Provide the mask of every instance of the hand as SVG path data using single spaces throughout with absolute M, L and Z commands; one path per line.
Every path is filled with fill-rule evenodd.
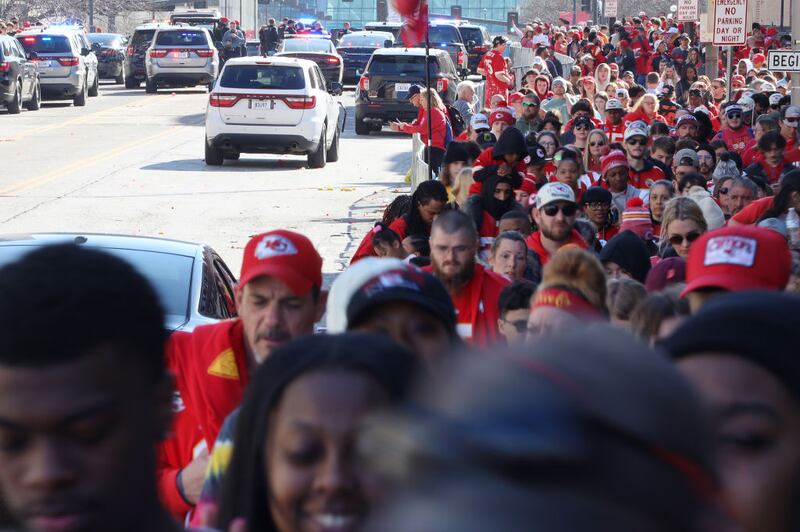
M 510 175 L 512 171 L 511 167 L 506 163 L 501 163 L 501 164 L 498 168 L 497 173 L 499 176 L 504 177 Z
M 223 532 L 211 527 L 216 526 L 218 515 L 218 510 L 213 504 L 202 508 L 201 523 L 201 528 L 197 529 L 189 529 L 193 532 Z M 243 518 L 236 518 L 231 523 L 227 531 L 228 532 L 247 532 L 246 520 Z
M 209 461 L 209 454 L 206 448 L 189 464 L 183 468 L 180 479 L 184 495 L 191 504 L 196 505 L 202 489 Z

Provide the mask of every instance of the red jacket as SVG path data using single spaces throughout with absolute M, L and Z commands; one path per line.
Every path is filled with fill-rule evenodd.
M 477 173 L 489 166 L 498 166 L 504 161 L 501 159 L 495 159 L 493 155 L 493 148 L 490 147 L 483 150 L 479 156 L 475 160 L 472 167 L 473 177 Z M 525 178 L 527 175 L 527 164 L 524 159 L 517 162 L 516 168 L 521 178 Z M 480 194 L 482 189 L 482 181 L 476 181 L 470 185 L 469 191 L 469 195 Z
M 541 231 L 537 231 L 528 236 L 526 240 L 527 247 L 538 255 L 541 266 L 544 267 L 549 261 L 551 257 L 549 252 L 544 247 L 541 241 Z M 587 245 L 580 233 L 573 229 L 568 244 L 574 244 L 583 249 L 587 249 Z
M 372 256 L 373 257 L 377 256 L 373 246 L 372 247 L 373 232 L 369 231 L 364 237 L 352 258 L 351 257 L 350 265 L 366 257 Z M 389 228 L 399 235 L 401 241 L 406 238 L 407 226 L 406 221 L 404 216 L 400 216 L 389 225 Z
M 647 125 L 651 125 L 655 121 L 659 121 L 663 123 L 667 123 L 666 118 L 660 114 L 656 113 L 653 118 L 649 118 L 641 108 L 636 111 L 631 112 L 624 116 L 623 123 L 627 125 L 635 121 L 644 121 Z
M 176 389 L 173 400 L 174 421 L 171 436 L 159 446 L 157 471 L 159 492 L 165 505 L 174 516 L 182 521 L 191 508 L 179 493 L 176 482 L 177 473 L 190 463 L 197 453 L 204 447 L 210 452 L 226 416 L 238 406 L 248 382 L 248 366 L 244 343 L 242 320 L 235 319 L 198 327 L 192 332 L 174 332 L 166 345 L 167 368 L 174 374 Z
M 484 209 L 481 226 L 478 229 L 480 241 L 479 251 L 484 252 L 488 252 L 499 233 L 499 221 L 496 219 Z
M 431 146 L 442 149 L 446 149 L 446 136 L 447 120 L 443 111 L 437 108 L 432 108 L 431 113 L 432 132 Z M 428 135 L 427 122 L 428 113 L 424 111 L 422 119 L 419 124 L 409 123 L 403 127 L 403 131 L 407 133 L 419 133 L 423 144 L 427 144 Z
M 500 340 L 498 328 L 499 311 L 498 304 L 500 292 L 510 282 L 503 277 L 488 270 L 476 263 L 470 280 L 453 299 L 457 314 L 457 330 L 460 336 L 473 345 L 480 347 L 488 347 Z M 432 272 L 432 266 L 427 266 L 422 270 Z
M 746 126 L 742 126 L 737 131 L 727 127 L 714 136 L 713 140 L 720 140 L 724 141 L 729 151 L 741 153 L 744 163 L 744 151 L 749 147 L 750 143 L 754 138 L 752 130 Z
M 637 171 L 632 168 L 629 168 L 629 184 L 630 184 L 639 189 L 648 190 L 653 183 L 658 180 L 665 179 L 665 175 L 662 169 L 655 165 L 649 158 L 645 158 L 645 165 L 641 171 Z
M 609 143 L 618 143 L 622 144 L 624 141 L 624 133 L 626 128 L 624 120 L 617 125 L 610 124 L 607 119 L 604 125 L 604 129 L 609 139 Z

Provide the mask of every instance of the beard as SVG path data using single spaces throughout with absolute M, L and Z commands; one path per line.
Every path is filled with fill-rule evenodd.
M 549 224 L 541 224 L 541 233 L 547 238 L 552 241 L 560 243 L 568 241 L 572 231 L 572 226 L 553 221 Z
M 460 263 L 452 262 L 448 261 L 440 265 L 436 260 L 432 260 L 432 268 L 435 275 L 444 285 L 449 293 L 456 293 L 469 282 L 473 275 L 474 266 L 476 261 L 473 254 L 466 262 Z M 455 268 L 455 272 L 444 272 L 443 269 L 448 267 Z

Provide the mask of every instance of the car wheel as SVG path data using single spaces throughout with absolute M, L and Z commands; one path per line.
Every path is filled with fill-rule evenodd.
M 140 82 L 135 78 L 125 78 L 124 84 L 126 89 L 132 89 L 139 88 L 140 84 Z
M 73 102 L 74 106 L 85 106 L 87 99 L 87 80 L 84 80 L 84 84 L 83 84 L 79 93 L 74 96 Z
M 332 162 L 338 161 L 339 157 L 339 131 L 337 127 L 330 147 L 327 151 L 326 156 L 327 161 Z
M 157 85 L 155 81 L 150 79 L 151 78 L 147 78 L 145 84 L 145 92 L 149 94 L 153 94 L 157 93 Z
M 363 121 L 363 118 L 356 116 L 355 123 L 355 131 L 357 135 L 368 135 L 372 129 L 370 125 Z
M 35 85 L 31 99 L 25 106 L 27 110 L 31 111 L 35 111 L 41 109 L 41 86 L 39 81 L 37 80 Z
M 225 152 L 223 156 L 225 160 L 239 160 L 240 158 L 240 153 L 236 152 Z
M 95 97 L 99 95 L 99 76 L 95 74 L 95 79 L 93 84 L 90 88 L 87 94 L 91 97 Z
M 314 152 L 308 154 L 308 164 L 309 168 L 323 168 L 326 163 L 326 131 L 323 129 L 318 147 Z
M 13 100 L 7 104 L 7 109 L 9 114 L 18 114 L 21 112 L 22 104 L 22 87 L 21 82 L 17 82 Z
M 207 140 L 205 142 L 205 164 L 209 166 L 220 166 L 224 163 L 223 153 L 221 149 L 215 148 L 209 144 Z

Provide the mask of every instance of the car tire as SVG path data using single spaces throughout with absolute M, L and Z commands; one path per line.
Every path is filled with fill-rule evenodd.
M 337 162 L 339 158 L 339 136 L 340 136 L 338 128 L 336 128 L 333 139 L 331 145 L 326 154 L 326 158 L 328 162 Z
M 148 94 L 153 94 L 157 93 L 157 85 L 155 81 L 150 79 L 151 78 L 147 78 L 145 82 L 145 92 Z
M 355 123 L 355 131 L 357 135 L 368 135 L 373 128 L 368 124 L 363 121 L 363 118 L 356 116 Z
M 127 89 L 132 89 L 139 88 L 140 86 L 140 82 L 135 78 L 128 78 L 126 77 L 124 81 L 125 87 Z
M 85 80 L 80 91 L 80 93 L 76 94 L 73 100 L 73 105 L 77 107 L 81 107 L 86 105 L 87 97 L 87 80 Z
M 21 82 L 18 81 L 16 85 L 15 95 L 13 100 L 7 104 L 7 110 L 9 114 L 20 114 L 22 107 L 22 87 Z
M 37 79 L 31 99 L 25 104 L 25 108 L 30 111 L 35 111 L 41 109 L 41 86 L 39 81 Z
M 223 155 L 224 160 L 239 160 L 240 158 L 240 153 L 238 152 L 225 152 Z
M 205 143 L 205 154 L 204 156 L 205 164 L 209 166 L 221 166 L 224 161 L 223 153 L 221 149 L 215 148 L 209 144 L 206 139 Z
M 89 88 L 88 95 L 91 97 L 97 97 L 99 94 L 99 76 L 95 74 L 95 79 L 93 85 Z
M 324 168 L 326 163 L 326 131 L 323 129 L 318 147 L 314 152 L 308 154 L 308 168 Z

